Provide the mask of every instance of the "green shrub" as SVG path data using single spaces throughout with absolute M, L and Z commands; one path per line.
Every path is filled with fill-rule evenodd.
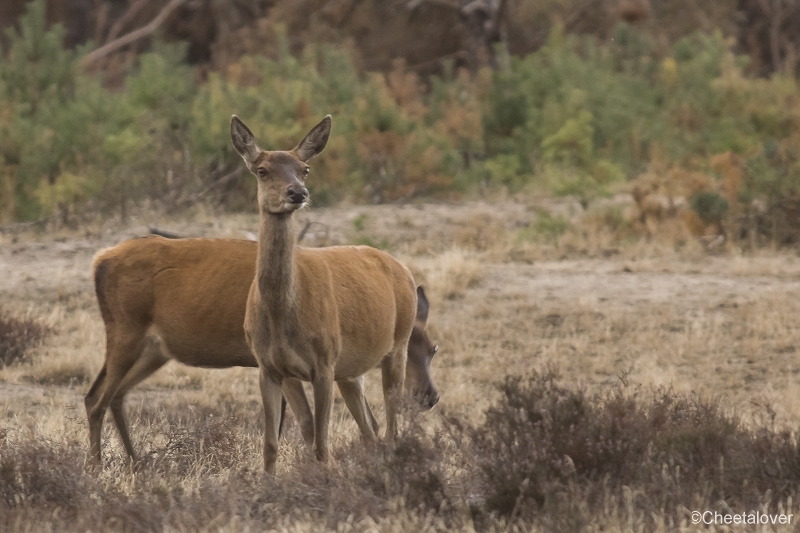
M 12 28 L 7 31 L 8 46 L 3 51 L 3 60 L 0 64 L 0 144 L 6 179 L 11 179 L 14 196 L 4 207 L 6 213 L 5 218 L 30 218 L 40 214 L 35 192 L 41 180 L 53 182 L 58 174 L 62 160 L 71 157 L 59 133 L 44 117 L 51 117 L 72 100 L 75 88 L 75 66 L 73 54 L 61 48 L 65 29 L 56 24 L 47 32 L 45 24 L 45 5 L 43 0 L 38 0 L 27 5 L 25 14 L 19 19 L 19 30 Z
M 694 194 L 690 201 L 691 208 L 695 211 L 702 220 L 707 223 L 719 223 L 728 211 L 728 201 L 722 197 L 718 193 L 711 191 L 704 191 Z
M 536 208 L 536 219 L 532 226 L 522 229 L 519 234 L 519 237 L 526 240 L 538 240 L 542 238 L 546 241 L 555 244 L 560 236 L 564 234 L 570 228 L 570 222 L 560 215 L 553 215 L 548 211 L 541 208 Z
M 446 63 L 443 75 L 423 80 L 399 61 L 390 72 L 360 74 L 348 47 L 309 43 L 298 57 L 291 54 L 286 28 L 275 26 L 277 57 L 245 56 L 199 85 L 184 58 L 186 46 L 157 43 L 139 57 L 120 90 L 107 90 L 98 78 L 81 71 L 76 60 L 83 52 L 62 49 L 63 27 L 46 29 L 43 0 L 30 3 L 18 29 L 9 31 L 0 69 L 0 220 L 33 219 L 60 211 L 66 218 L 81 205 L 124 214 L 130 204 L 147 199 L 173 204 L 242 166 L 228 139 L 230 114 L 241 115 L 265 149 L 290 149 L 326 113 L 334 114 L 333 134 L 325 152 L 315 162 L 309 185 L 315 204 L 333 202 L 346 197 L 377 203 L 475 189 L 478 185 L 518 191 L 526 188 L 573 196 L 585 207 L 610 193 L 614 183 L 635 177 L 648 168 L 674 168 L 707 175 L 711 156 L 730 151 L 746 160 L 740 190 L 725 195 L 729 202 L 737 195 L 740 203 L 719 214 L 720 202 L 708 207 L 716 218 L 747 212 L 754 199 L 766 204 L 768 215 L 759 227 L 791 224 L 800 190 L 798 83 L 787 75 L 758 80 L 746 74 L 747 57 L 736 56 L 722 34 L 692 34 L 665 51 L 645 29 L 619 25 L 608 45 L 555 28 L 544 46 L 535 53 L 516 58 L 499 48 L 503 67 L 472 77 Z M 229 209 L 254 209 L 255 181 L 245 177 L 217 190 Z

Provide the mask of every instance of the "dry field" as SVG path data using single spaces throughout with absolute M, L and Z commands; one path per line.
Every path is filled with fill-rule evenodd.
M 90 260 L 97 250 L 145 233 L 150 222 L 188 236 L 248 238 L 257 228 L 256 215 L 215 215 L 199 210 L 184 220 L 137 217 L 124 226 L 109 222 L 78 231 L 0 236 L 0 307 L 15 316 L 32 318 L 47 326 L 51 332 L 20 361 L 0 369 L 0 531 L 259 531 L 272 528 L 286 531 L 485 530 L 564 530 L 564 524 L 528 519 L 525 509 L 514 509 L 511 518 L 482 511 L 479 472 L 468 472 L 458 459 L 465 449 L 452 421 L 481 428 L 485 411 L 502 397 L 497 385 L 507 374 L 526 374 L 555 364 L 563 385 L 593 393 L 617 386 L 649 399 L 661 385 L 723 405 L 725 414 L 741 418 L 744 429 L 766 423 L 776 431 L 796 428 L 800 420 L 800 264 L 795 253 L 766 250 L 745 256 L 733 246 L 712 256 L 692 241 L 679 248 L 641 241 L 619 242 L 601 232 L 577 231 L 557 242 L 525 233 L 537 214 L 532 203 L 505 200 L 488 203 L 313 208 L 299 214 L 306 246 L 363 243 L 386 248 L 408 265 L 431 299 L 430 335 L 441 347 L 431 370 L 442 399 L 430 414 L 408 415 L 407 430 L 446 448 L 436 467 L 449 482 L 437 488 L 403 483 L 404 467 L 414 481 L 422 478 L 413 468 L 425 469 L 427 448 L 404 450 L 407 462 L 397 475 L 397 449 L 361 450 L 355 424 L 338 396 L 334 408 L 331 463 L 323 468 L 304 456 L 298 429 L 291 425 L 281 448 L 277 480 L 260 475 L 261 408 L 254 369 L 204 370 L 171 363 L 128 395 L 127 406 L 134 445 L 147 460 L 138 473 L 129 472 L 121 445 L 108 416 L 103 439 L 107 468 L 98 474 L 85 465 L 89 439 L 82 398 L 103 363 L 104 331 L 91 284 Z M 690 510 L 716 509 L 720 502 L 706 494 L 687 495 L 682 507 L 650 510 L 635 506 L 636 490 L 607 490 L 605 503 L 571 512 L 591 517 L 569 527 L 575 530 L 633 531 L 709 529 L 691 524 Z M 383 410 L 378 371 L 367 376 L 367 396 L 381 421 Z M 796 501 L 766 496 L 764 510 L 800 513 Z M 414 492 L 430 490 L 441 495 L 431 501 Z M 763 530 L 793 530 L 791 526 L 758 526 Z M 733 530 L 754 531 L 754 526 L 732 526 Z

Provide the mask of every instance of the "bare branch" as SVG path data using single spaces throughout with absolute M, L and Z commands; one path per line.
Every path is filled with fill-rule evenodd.
M 460 12 L 461 10 L 460 6 L 446 1 L 447 0 L 409 0 L 406 5 L 406 9 L 409 11 L 413 11 L 425 4 L 432 5 L 449 9 L 452 9 Z
M 307 221 L 297 237 L 297 243 L 303 242 L 302 241 L 306 234 L 312 223 L 311 221 Z
M 307 221 L 302 229 L 299 234 L 296 242 L 299 244 L 305 237 L 307 233 L 311 226 L 316 225 L 322 226 L 325 230 L 324 234 L 327 238 L 330 229 L 328 225 L 320 222 L 314 221 Z
M 576 25 L 585 14 L 587 10 L 600 1 L 601 0 L 587 0 L 581 5 L 564 20 L 564 30 L 568 32 Z
M 500 25 L 505 17 L 505 13 L 508 5 L 508 0 L 500 0 L 499 5 L 494 15 L 492 22 L 492 26 L 490 34 L 493 38 L 499 37 Z
M 149 233 L 155 235 L 171 239 L 176 239 L 185 238 L 186 236 L 175 232 L 154 226 L 149 226 L 148 229 Z
M 148 0 L 135 0 L 129 7 L 126 12 L 115 21 L 110 30 L 104 42 L 107 44 L 114 40 L 124 28 L 139 11 L 148 4 Z
M 240 167 L 219 179 L 201 191 L 178 203 L 167 209 L 167 212 L 172 212 L 179 208 L 190 206 L 200 201 L 212 191 L 232 181 L 237 178 L 242 174 L 244 167 Z
M 152 21 L 145 26 L 129 33 L 92 51 L 81 59 L 81 66 L 85 68 L 89 66 L 94 62 L 99 59 L 137 40 L 147 36 L 154 32 L 166 19 L 170 14 L 182 4 L 186 0 L 171 0 Z

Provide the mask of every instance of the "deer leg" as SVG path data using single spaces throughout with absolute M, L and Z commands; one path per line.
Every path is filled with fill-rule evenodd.
M 373 444 L 377 439 L 377 433 L 374 428 L 373 424 L 374 418 L 366 402 L 363 391 L 363 375 L 357 378 L 350 380 L 346 379 L 338 380 L 337 384 L 347 407 L 353 416 L 362 434 L 363 439 L 368 442 Z
M 379 434 L 380 430 L 380 426 L 377 419 L 376 419 L 374 414 L 372 414 L 372 410 L 369 406 L 365 397 L 364 401 L 364 405 L 367 409 L 367 415 L 369 418 L 369 422 L 372 427 L 372 432 L 375 433 L 375 437 L 377 438 Z
M 118 340 L 112 335 L 107 341 L 107 351 L 105 364 L 85 398 L 85 403 L 90 431 L 90 451 L 92 458 L 101 465 L 101 434 L 104 415 L 116 394 L 125 376 L 134 365 L 141 354 L 143 335 L 134 334 Z
M 100 442 L 102 423 L 104 412 L 98 415 L 96 407 L 99 392 L 106 382 L 107 370 L 107 362 L 101 369 L 90 390 L 85 397 L 85 404 L 90 432 L 90 455 L 95 462 L 101 463 L 101 451 Z
M 314 450 L 317 459 L 323 462 L 327 462 L 329 454 L 328 445 L 328 432 L 333 400 L 333 368 L 326 368 L 316 372 L 312 382 L 314 397 L 315 409 L 314 424 L 315 428 L 314 439 Z
M 261 392 L 265 418 L 265 423 L 264 446 L 263 450 L 265 471 L 271 475 L 275 475 L 276 464 L 278 452 L 278 443 L 280 423 L 282 399 L 282 385 L 280 376 L 273 375 L 264 366 L 260 366 L 260 388 Z
M 365 397 L 364 402 L 366 411 L 370 424 L 377 439 L 379 435 L 379 428 L 380 430 L 379 424 L 372 411 Z
M 403 342 L 397 342 L 390 353 L 381 361 L 382 381 L 386 411 L 386 419 L 387 423 L 386 438 L 391 441 L 397 436 L 397 418 L 399 410 L 399 405 L 404 384 L 408 339 Z
M 309 404 L 301 381 L 293 378 L 285 378 L 283 381 L 283 393 L 300 425 L 302 436 L 308 450 L 313 450 L 314 434 L 314 424 L 313 415 Z
M 124 398 L 129 390 L 151 375 L 169 361 L 169 358 L 163 355 L 160 344 L 154 343 L 156 345 L 149 345 L 144 349 L 143 354 L 126 374 L 111 401 L 110 408 L 116 426 L 121 438 L 124 447 L 131 460 L 136 464 L 137 460 L 131 441 L 123 409 Z

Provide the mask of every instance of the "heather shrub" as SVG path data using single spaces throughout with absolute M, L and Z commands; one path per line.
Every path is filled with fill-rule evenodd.
M 486 412 L 486 424 L 475 433 L 478 448 L 485 454 L 479 462 L 486 477 L 489 489 L 486 501 L 488 508 L 509 516 L 517 506 L 529 509 L 536 504 L 543 505 L 549 495 L 564 489 L 575 476 L 596 476 L 601 478 L 608 473 L 628 478 L 624 470 L 637 467 L 629 461 L 647 447 L 648 435 L 640 431 L 643 425 L 635 404 L 617 397 L 607 411 L 599 410 L 584 391 L 570 389 L 558 383 L 556 374 L 551 371 L 544 374 L 534 374 L 531 378 L 509 377 L 500 386 L 502 400 Z M 634 430 L 629 434 L 626 429 Z
M 28 349 L 32 347 L 41 340 L 48 331 L 46 327 L 33 319 L 16 317 L 0 309 L 0 367 L 23 360 Z
M 687 520 L 685 509 L 719 509 L 728 512 L 774 509 L 797 497 L 800 463 L 797 435 L 773 428 L 770 418 L 745 425 L 715 402 L 663 389 L 647 392 L 624 385 L 602 387 L 593 392 L 564 383 L 552 368 L 524 376 L 510 376 L 498 385 L 500 395 L 479 423 L 471 424 L 462 416 L 438 412 L 419 413 L 409 406 L 403 411 L 400 435 L 394 443 L 383 441 L 369 447 L 358 439 L 333 447 L 331 463 L 322 464 L 306 453 L 296 427 L 288 428 L 277 478 L 260 472 L 262 427 L 259 402 L 223 397 L 213 405 L 163 404 L 157 409 L 145 403 L 129 411 L 134 440 L 145 461 L 133 472 L 122 450 L 106 445 L 107 462 L 102 472 L 88 464 L 86 443 L 74 434 L 84 426 L 69 421 L 62 439 L 52 440 L 28 431 L 0 431 L 0 526 L 9 529 L 22 522 L 59 523 L 59 530 L 151 531 L 204 528 L 212 521 L 258 530 L 311 522 L 321 528 L 366 530 L 387 520 L 421 520 L 429 531 L 463 530 L 494 531 L 510 528 L 577 531 L 617 513 L 649 530 Z
M 708 503 L 723 500 L 730 509 L 752 510 L 762 505 L 774 505 L 796 495 L 792 487 L 800 478 L 800 442 L 790 431 L 775 431 L 767 424 L 746 428 L 738 418 L 723 411 L 718 403 L 689 395 L 677 394 L 669 389 L 658 389 L 647 399 L 621 385 L 592 394 L 562 384 L 552 369 L 524 377 L 510 376 L 500 385 L 501 399 L 487 411 L 484 424 L 473 429 L 477 461 L 486 482 L 486 508 L 507 516 L 563 523 L 600 505 L 608 491 L 636 490 L 640 494 L 634 505 L 646 514 L 688 506 L 698 498 Z
M 0 505 L 8 508 L 19 507 L 50 508 L 61 507 L 74 510 L 82 504 L 82 495 L 88 492 L 91 481 L 82 468 L 84 455 L 83 450 L 74 442 L 66 445 L 41 438 L 27 440 L 22 447 L 8 436 L 0 435 L 0 495 Z

